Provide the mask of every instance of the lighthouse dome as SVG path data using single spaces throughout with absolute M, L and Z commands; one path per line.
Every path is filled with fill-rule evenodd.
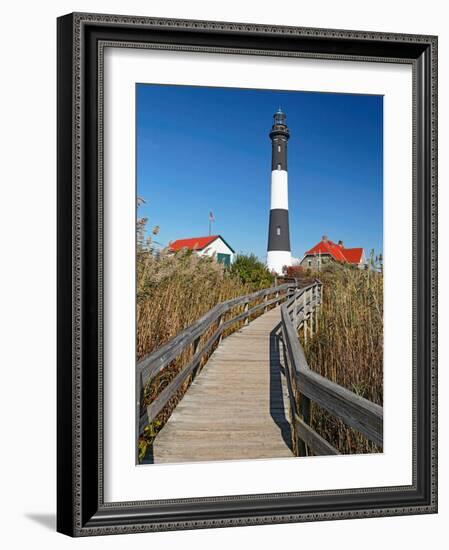
M 275 138 L 276 136 L 280 136 L 286 139 L 289 139 L 289 130 L 286 123 L 286 114 L 282 110 L 280 106 L 273 116 L 273 125 L 269 135 L 271 139 Z
M 280 106 L 279 107 L 277 111 L 274 115 L 274 125 L 286 125 L 286 116 L 284 112 L 282 110 Z

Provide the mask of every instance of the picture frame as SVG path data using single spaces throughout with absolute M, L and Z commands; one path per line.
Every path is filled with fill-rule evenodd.
M 58 125 L 58 204 L 58 288 L 58 352 L 57 531 L 72 536 L 82 536 L 340 519 L 430 513 L 437 513 L 437 37 L 432 36 L 185 20 L 98 14 L 75 13 L 58 18 Z M 145 48 L 151 44 L 170 49 L 279 57 L 295 56 L 313 59 L 409 64 L 413 72 L 413 182 L 413 379 L 411 399 L 413 403 L 412 485 L 316 491 L 252 494 L 152 500 L 109 502 L 104 500 L 103 379 L 103 284 L 103 130 L 103 49 L 105 43 L 125 47 Z

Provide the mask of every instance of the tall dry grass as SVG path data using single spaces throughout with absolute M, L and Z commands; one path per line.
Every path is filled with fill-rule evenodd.
M 162 250 L 158 255 L 145 252 L 138 254 L 137 267 L 137 357 L 140 358 L 161 346 L 220 302 L 250 292 L 251 287 L 241 283 L 239 279 L 233 276 L 212 258 L 199 256 L 184 250 L 172 255 Z
M 140 246 L 137 255 L 137 329 L 136 340 L 137 360 L 159 348 L 220 302 L 251 292 L 251 286 L 244 283 L 212 258 L 199 256 L 188 251 L 181 251 L 175 254 L 170 254 L 165 250 L 157 252 L 147 246 Z M 144 405 L 149 405 L 175 377 L 189 361 L 193 354 L 193 349 L 188 349 L 175 360 L 164 368 L 144 389 Z M 143 458 L 152 442 L 169 417 L 179 401 L 187 390 L 193 378 L 191 376 L 153 422 L 145 428 L 144 434 L 139 441 L 139 458 Z M 215 327 L 214 325 L 201 339 L 206 340 Z M 202 361 L 200 367 L 207 361 L 206 356 Z
M 323 283 L 323 302 L 318 320 L 318 329 L 314 336 L 304 343 L 304 335 L 300 334 L 306 356 L 310 367 L 323 376 L 343 386 L 361 396 L 380 405 L 383 401 L 383 277 L 381 273 L 335 266 L 317 275 Z M 312 408 L 312 425 L 318 433 L 343 453 L 356 453 L 377 452 L 381 451 L 360 434 L 332 416 L 313 403 Z

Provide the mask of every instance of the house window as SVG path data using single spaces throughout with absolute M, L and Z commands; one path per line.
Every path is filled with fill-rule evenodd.
M 280 226 L 277 226 L 276 229 L 276 233 L 279 237 L 281 233 L 281 229 Z
M 231 263 L 231 255 L 229 254 L 221 253 L 217 253 L 217 262 L 220 263 L 224 264 L 224 266 L 229 267 Z
M 281 170 L 281 165 L 280 162 L 277 166 L 277 170 Z
M 309 259 L 308 262 L 308 266 L 311 267 L 312 265 L 312 260 Z

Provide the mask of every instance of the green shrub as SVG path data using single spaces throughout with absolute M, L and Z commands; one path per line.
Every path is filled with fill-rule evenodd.
M 258 259 L 254 254 L 246 255 L 241 254 L 236 256 L 235 260 L 230 269 L 231 274 L 237 276 L 242 283 L 246 285 L 250 285 L 252 289 L 256 290 L 273 286 L 274 282 L 274 276 L 270 273 L 265 264 Z

